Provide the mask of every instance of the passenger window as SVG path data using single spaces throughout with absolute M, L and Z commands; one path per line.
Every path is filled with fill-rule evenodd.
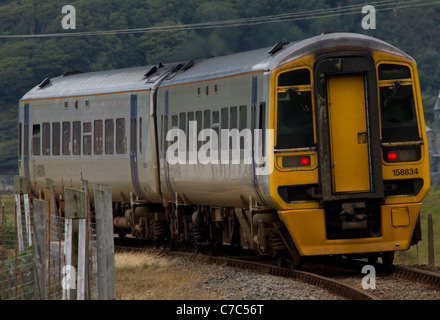
M 124 154 L 126 149 L 125 134 L 125 119 L 123 118 L 118 118 L 120 119 L 116 119 L 116 153 L 119 154 Z
M 173 128 L 178 126 L 178 116 L 176 115 L 172 115 L 171 122 L 171 127 Z
M 55 155 L 60 155 L 60 144 L 61 140 L 60 139 L 60 124 L 59 122 L 56 122 L 52 123 L 52 154 Z
M 139 122 L 139 152 L 142 153 L 142 117 L 140 117 Z
M 75 155 L 80 155 L 81 151 L 81 122 L 79 121 L 74 121 L 73 124 L 73 138 L 72 136 L 73 143 L 72 154 Z
M 198 140 L 198 136 L 202 129 L 203 116 L 202 111 L 198 111 L 196 112 L 197 130 L 197 138 L 196 136 L 197 142 L 197 149 L 199 150 L 200 148 L 203 144 L 203 142 Z
M 218 139 L 217 138 L 218 142 L 217 150 L 220 150 L 221 143 L 220 130 L 220 120 L 219 111 L 213 111 L 212 114 L 212 129 L 216 132 Z
M 106 120 L 105 121 L 105 154 L 113 154 L 114 152 L 114 123 L 113 119 L 108 119 Z
M 243 132 L 241 131 L 247 127 L 247 106 L 243 105 L 245 106 L 240 106 L 239 111 L 240 115 L 239 116 L 239 129 L 240 133 Z M 241 137 L 240 140 L 240 149 L 245 149 L 245 134 L 242 139 Z
M 19 137 L 18 136 L 19 145 L 18 154 L 19 152 L 18 156 L 20 160 L 22 156 L 22 138 L 23 136 L 22 131 L 22 127 L 23 127 L 21 122 L 19 122 L 19 129 L 18 133 Z
M 313 147 L 314 145 L 313 121 L 311 91 L 298 91 L 293 89 L 289 89 L 284 92 L 279 92 L 278 95 L 277 120 L 277 137 L 276 148 L 282 149 Z
M 83 155 L 91 155 L 92 145 L 92 137 L 91 126 L 91 122 L 87 122 L 83 123 Z
M 232 129 L 236 129 L 238 128 L 237 124 L 238 120 L 238 116 L 237 107 L 231 107 L 230 118 L 230 124 L 229 128 Z
M 389 142 L 418 141 L 419 137 L 416 113 L 412 87 L 411 85 L 400 85 L 400 82 L 396 81 L 393 86 L 380 87 L 381 114 L 382 132 L 382 142 Z
M 94 154 L 97 155 L 102 155 L 103 149 L 103 127 L 102 120 L 95 120 L 94 123 Z
M 63 122 L 62 128 L 63 132 L 63 149 L 62 151 L 63 155 L 70 155 L 70 142 L 71 138 L 70 133 L 70 126 L 71 128 L 70 122 Z
M 35 124 L 33 125 L 32 144 L 32 154 L 36 156 L 39 156 L 40 154 L 40 142 L 41 138 L 40 133 L 40 124 Z
M 229 112 L 228 108 L 222 108 L 221 113 L 221 129 L 228 129 L 229 119 Z M 222 150 L 226 150 L 228 149 L 226 144 L 226 140 L 223 144 L 219 141 L 221 147 L 224 146 L 225 146 L 225 149 L 221 148 Z M 221 134 L 220 135 L 221 137 Z M 221 138 L 220 139 L 221 141 Z
M 45 155 L 50 155 L 50 123 L 43 123 L 42 142 L 42 154 Z
M 179 128 L 185 132 L 186 134 L 186 113 L 180 113 L 180 117 Z
M 221 113 L 221 129 L 228 129 L 228 117 L 229 113 L 228 112 L 228 108 L 222 108 Z
M 240 110 L 239 125 L 239 129 L 240 131 L 246 128 L 247 126 L 247 107 L 245 104 L 244 106 L 240 106 Z
M 211 127 L 211 112 L 210 110 L 206 110 L 205 112 L 204 110 L 204 124 L 203 128 L 206 129 Z
M 193 150 L 193 144 L 190 140 L 190 122 L 191 122 L 195 121 L 194 116 L 195 116 L 194 112 L 189 112 L 187 118 L 187 149 L 189 152 L 193 152 L 197 150 Z M 197 136 L 193 137 L 195 138 L 197 142 Z M 197 132 L 197 127 L 196 130 Z

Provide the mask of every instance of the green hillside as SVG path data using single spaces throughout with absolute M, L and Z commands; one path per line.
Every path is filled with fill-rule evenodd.
M 63 30 L 61 23 L 64 16 L 60 11 L 66 3 L 54 0 L 5 0 L 0 3 L 0 36 L 115 30 L 183 25 L 293 13 L 307 13 L 307 19 L 279 22 L 280 16 L 269 23 L 253 24 L 243 23 L 239 26 L 223 28 L 217 26 L 204 29 L 188 29 L 170 32 L 151 32 L 71 37 L 27 38 L 0 38 L 0 151 L 0 174 L 14 173 L 16 169 L 17 142 L 16 113 L 17 102 L 26 92 L 46 78 L 57 76 L 66 71 L 81 70 L 85 72 L 203 58 L 269 46 L 286 37 L 291 42 L 328 31 L 344 31 L 357 32 L 375 36 L 403 49 L 418 61 L 426 118 L 429 125 L 432 121 L 432 109 L 440 87 L 440 17 L 440 5 L 427 0 L 415 1 L 394 1 L 406 5 L 401 9 L 393 9 L 391 1 L 372 1 L 368 3 L 357 0 L 312 0 L 308 1 L 290 0 L 271 1 L 267 0 L 215 0 L 207 1 L 185 0 L 73 0 L 68 3 L 76 8 L 76 30 Z M 376 29 L 364 30 L 361 26 L 362 17 L 361 9 L 364 4 L 374 4 L 377 9 Z M 321 10 L 340 7 L 340 11 L 327 16 L 320 14 Z M 343 11 L 347 8 L 353 8 L 351 12 Z

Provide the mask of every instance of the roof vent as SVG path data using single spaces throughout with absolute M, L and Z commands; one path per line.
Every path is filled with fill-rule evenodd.
M 188 61 L 182 68 L 182 71 L 184 71 L 192 67 L 195 63 L 195 61 L 193 60 Z
M 40 89 L 44 87 L 49 84 L 50 84 L 50 80 L 51 79 L 47 78 L 43 80 L 38 86 Z
M 148 78 L 150 76 L 156 72 L 158 68 L 156 67 L 158 66 L 154 66 L 145 74 L 144 75 L 144 79 Z
M 284 39 L 280 41 L 273 47 L 268 51 L 269 54 L 273 54 L 277 52 L 282 49 L 285 45 L 289 44 L 289 42 L 285 39 L 287 38 L 282 38 Z
M 76 71 L 72 71 L 64 72 L 62 76 L 64 77 L 77 74 L 83 73 L 83 72 L 79 70 L 74 70 Z

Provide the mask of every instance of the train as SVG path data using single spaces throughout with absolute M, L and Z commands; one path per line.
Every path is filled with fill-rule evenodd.
M 73 186 L 80 178 L 111 187 L 115 233 L 165 243 L 173 247 L 183 244 L 193 245 L 196 250 L 214 250 L 227 247 L 245 249 L 276 258 L 283 264 L 298 266 L 305 257 L 336 255 L 359 255 L 391 265 L 396 251 L 406 250 L 421 240 L 420 215 L 421 204 L 430 187 L 427 138 L 416 61 L 407 54 L 387 42 L 363 34 L 337 32 L 323 34 L 291 43 L 284 39 L 271 47 L 204 59 L 94 72 L 72 71 L 51 79 L 47 78 L 24 95 L 19 102 L 19 171 L 28 181 L 32 192 L 36 194 L 44 188 L 46 177 L 53 180 L 55 193 L 62 196 L 64 186 Z

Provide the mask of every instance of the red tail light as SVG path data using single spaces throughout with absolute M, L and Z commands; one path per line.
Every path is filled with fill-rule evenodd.
M 310 157 L 308 156 L 305 156 L 301 157 L 300 161 L 301 165 L 306 166 L 310 165 Z
M 393 151 L 389 151 L 387 155 L 388 159 L 388 160 L 393 161 L 397 159 L 397 153 Z

